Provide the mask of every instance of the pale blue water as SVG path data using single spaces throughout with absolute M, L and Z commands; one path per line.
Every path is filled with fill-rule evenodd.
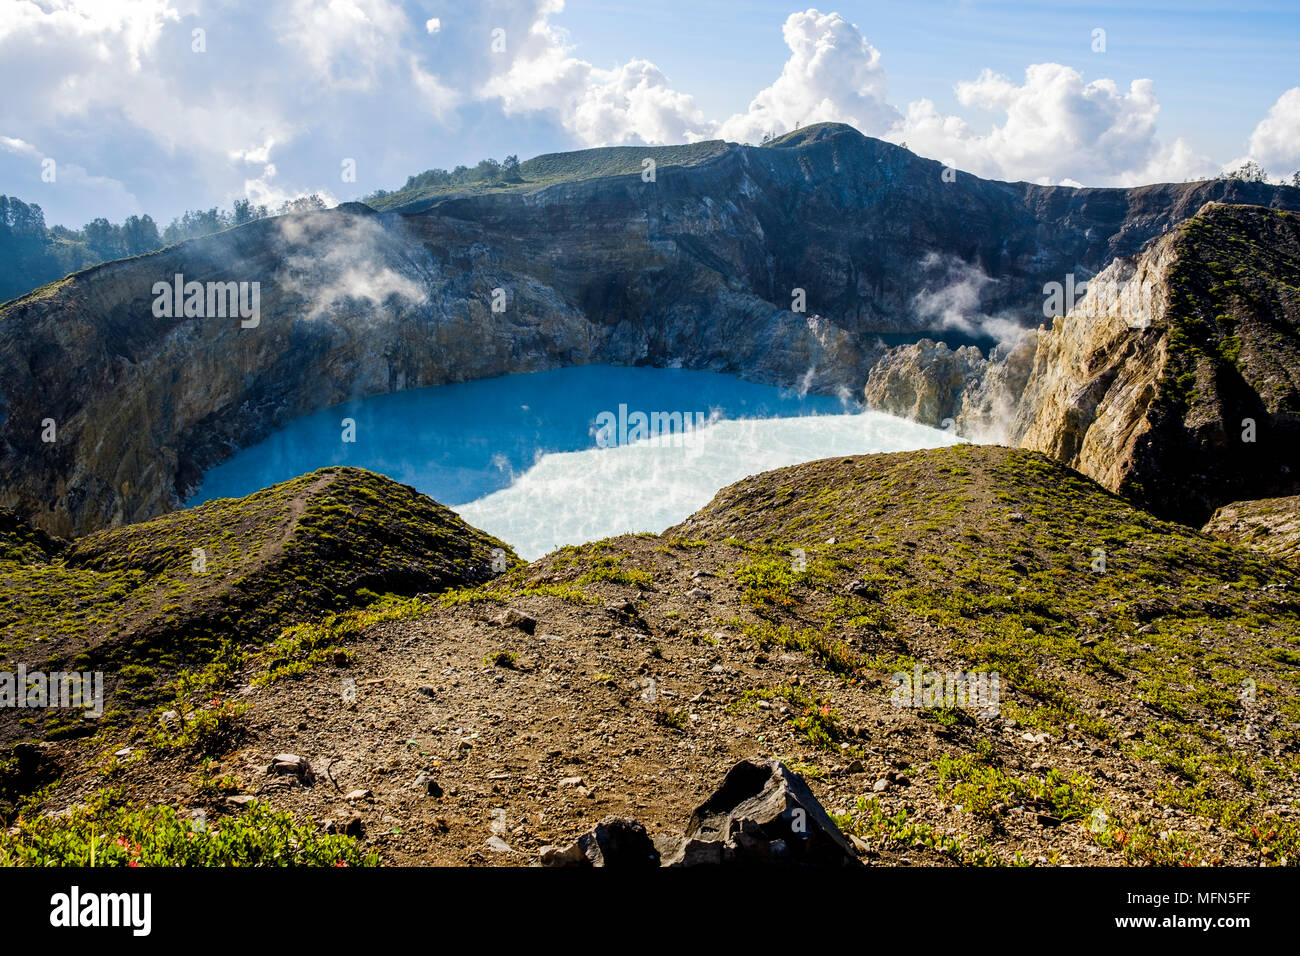
M 216 498 L 240 496 L 328 465 L 351 465 L 386 474 L 457 510 L 468 521 L 510 543 L 523 558 L 532 559 L 558 546 L 631 531 L 660 531 L 703 506 L 718 489 L 749 474 L 821 457 L 937 446 L 955 441 L 948 433 L 877 413 L 858 411 L 836 398 L 796 393 L 710 372 L 668 369 L 586 366 L 421 389 L 357 400 L 303 417 L 209 471 L 189 506 Z M 618 412 L 621 403 L 631 412 L 705 413 L 719 420 L 669 442 L 641 441 L 614 447 L 597 447 L 597 415 Z M 344 418 L 356 420 L 355 444 L 342 441 Z
M 243 450 L 209 471 L 189 506 L 222 497 L 237 497 L 332 464 L 364 467 L 406 483 L 447 506 L 461 505 L 508 486 L 513 476 L 533 466 L 542 454 L 596 448 L 595 421 L 601 411 L 617 412 L 620 403 L 641 411 L 719 412 L 722 418 L 769 418 L 845 412 L 839 399 L 812 395 L 801 397 L 790 391 L 705 371 L 591 365 L 430 387 L 357 400 L 297 419 L 262 442 Z M 342 419 L 356 420 L 356 442 L 342 442 Z

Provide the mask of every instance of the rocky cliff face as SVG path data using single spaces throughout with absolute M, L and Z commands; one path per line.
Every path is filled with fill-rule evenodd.
M 1116 255 L 1128 255 L 1209 199 L 1300 206 L 1297 191 L 1235 182 L 1172 184 L 1131 190 L 1050 188 L 985 181 L 963 174 L 946 183 L 940 165 L 843 127 L 819 127 L 765 148 L 728 146 L 689 166 L 660 165 L 651 183 L 634 173 L 445 199 L 381 214 L 360 206 L 256 222 L 148 255 L 98 266 L 9 304 L 0 313 L 0 504 L 65 537 L 147 518 L 174 508 L 194 487 L 202 472 L 290 419 L 350 398 L 414 387 L 590 362 L 684 366 L 733 372 L 758 381 L 858 391 L 881 348 L 873 333 L 917 331 L 933 321 L 917 298 L 938 291 L 926 262 L 945 261 L 980 275 L 978 310 L 1015 315 L 1029 325 L 1041 311 L 1043 282 L 1095 271 Z M 257 322 L 199 309 L 199 314 L 157 315 L 155 286 L 178 275 L 187 283 L 260 283 Z
M 1295 491 L 1300 474 L 1296 442 L 1300 435 L 1300 220 L 1293 214 L 1254 207 L 1208 204 L 1198 215 L 1163 238 L 1137 260 L 1117 260 L 1090 287 L 1079 305 L 1038 337 L 1033 369 L 1022 395 L 1010 437 L 1024 447 L 1041 450 L 1166 517 L 1201 525 L 1217 505 L 1237 499 L 1266 497 Z
M 1262 500 L 1233 502 L 1218 509 L 1203 529 L 1206 534 L 1268 553 L 1292 559 L 1300 559 L 1300 495 Z
M 1196 216 L 1160 237 L 1138 256 L 1118 258 L 1091 280 L 1078 304 L 1047 328 L 1026 334 L 1012 350 L 985 358 L 976 350 L 926 341 L 893 349 L 872 368 L 865 390 L 866 402 L 879 409 L 938 426 L 949 425 L 974 440 L 1002 442 L 1042 451 L 1163 516 L 1200 526 L 1217 506 L 1234 500 L 1285 494 L 1300 486 L 1300 455 L 1295 451 L 1300 419 L 1300 222 L 1292 213 L 1254 206 L 1209 203 Z
M 980 442 L 1006 443 L 1010 424 L 1033 365 L 1038 332 L 1027 329 L 1017 343 L 993 349 L 987 358 L 976 346 L 948 347 L 945 343 L 924 339 L 917 343 L 892 349 L 871 368 L 863 396 L 869 407 L 940 428 L 954 429 L 957 434 Z
M 1101 273 L 1069 315 L 1059 318 L 1038 337 L 1033 366 L 1009 431 L 1014 441 L 1045 452 L 1091 476 L 1110 489 L 1118 489 L 1131 467 L 1134 447 L 1150 427 L 1147 415 L 1167 362 L 1167 341 L 1163 331 L 1168 300 L 1167 270 L 1175 255 L 1175 241 L 1166 239 L 1136 261 L 1118 260 Z

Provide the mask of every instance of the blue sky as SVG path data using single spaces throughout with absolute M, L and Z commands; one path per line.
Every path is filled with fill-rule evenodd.
M 1167 3 L 944 2 L 911 0 L 888 3 L 843 2 L 821 5 L 858 24 L 869 42 L 882 51 L 894 97 L 902 103 L 928 96 L 950 113 L 960 109 L 952 90 L 955 82 L 976 76 L 985 66 L 1015 77 L 1030 63 L 1056 61 L 1078 69 L 1090 79 L 1105 75 L 1124 83 L 1149 76 L 1160 94 L 1162 127 L 1187 137 L 1199 150 L 1231 158 L 1243 153 L 1253 127 L 1283 91 L 1300 83 L 1300 2 L 1246 3 Z M 648 4 L 568 0 L 562 21 L 571 31 L 579 54 L 601 65 L 641 55 L 664 69 L 676 86 L 692 91 L 707 111 L 721 115 L 735 111 L 767 83 L 789 52 L 781 39 L 781 23 L 799 4 L 766 0 L 739 5 L 718 0 Z M 1106 53 L 1091 52 L 1091 30 L 1107 29 Z
M 1275 177 L 1300 170 L 1300 4 L 912 2 L 778 3 L 470 0 L 0 0 L 0 191 L 41 203 L 50 222 L 78 226 L 93 217 L 148 212 L 164 223 L 187 207 L 226 205 L 242 196 L 269 203 L 315 191 L 339 201 L 395 185 L 424 168 L 593 145 L 676 142 L 715 137 L 754 142 L 806 122 L 835 119 L 989 178 L 1120 186 L 1209 176 L 1253 156 Z M 355 183 L 339 174 L 344 159 L 356 160 Z M 1105 51 L 1094 50 L 1096 29 L 1105 30 Z

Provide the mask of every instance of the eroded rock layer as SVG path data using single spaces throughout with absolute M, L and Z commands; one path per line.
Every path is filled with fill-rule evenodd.
M 1024 447 L 1044 452 L 1164 516 L 1200 525 L 1220 503 L 1294 493 L 1300 474 L 1300 287 L 1300 219 L 1290 212 L 1209 203 L 1198 215 L 1162 238 L 1136 260 L 1117 260 L 1093 283 L 1079 305 L 1038 337 L 1033 369 L 1022 395 L 1010 436 Z

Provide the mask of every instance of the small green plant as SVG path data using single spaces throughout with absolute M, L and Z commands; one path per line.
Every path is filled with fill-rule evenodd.
M 655 712 L 656 724 L 678 730 L 685 730 L 689 725 L 689 717 L 685 712 L 661 708 Z
M 317 621 L 305 622 L 287 628 L 264 650 L 265 670 L 254 678 L 254 684 L 265 685 L 281 679 L 298 676 L 326 662 L 347 659 L 344 644 L 374 625 L 388 621 L 408 619 L 429 612 L 430 606 L 417 598 L 410 599 L 387 596 L 373 602 L 365 609 L 329 614 Z
M 274 810 L 261 802 L 252 802 L 238 816 L 226 817 L 207 825 L 181 816 L 172 806 L 147 806 L 120 803 L 116 794 L 103 791 L 89 803 L 58 816 L 29 815 L 19 819 L 14 832 L 0 833 L 0 866 L 91 866 L 102 867 L 197 866 L 334 866 L 372 866 L 378 864 L 378 854 L 363 852 L 354 837 L 320 834 L 297 822 L 291 814 Z
M 160 724 L 149 738 L 149 743 L 162 749 L 177 749 L 208 756 L 218 756 L 227 752 L 234 746 L 244 733 L 243 715 L 249 710 L 249 704 L 218 697 L 184 715 L 172 725 Z
M 484 659 L 484 663 L 489 666 L 501 667 L 508 669 L 517 669 L 518 659 L 518 655 L 514 652 L 506 650 L 499 650 L 487 655 Z
M 772 557 L 762 557 L 735 570 L 735 579 L 746 589 L 741 601 L 761 612 L 776 608 L 793 608 L 799 603 L 792 590 L 800 578 L 794 571 L 789 560 Z
M 876 797 L 860 797 L 852 810 L 841 814 L 832 813 L 831 818 L 841 830 L 881 849 L 899 851 L 928 850 L 936 852 L 960 864 L 979 866 L 997 866 L 1009 862 L 1013 865 L 1025 865 L 1019 854 L 1011 861 L 1005 861 L 980 841 L 971 847 L 967 839 L 942 835 L 929 825 L 919 821 L 910 820 L 908 811 L 903 808 L 892 814 L 884 810 Z
M 774 688 L 765 688 L 743 692 L 739 704 L 744 705 L 757 705 L 758 701 L 782 698 L 789 704 L 786 720 L 793 728 L 801 733 L 816 747 L 837 753 L 854 753 L 854 749 L 843 750 L 839 742 L 844 735 L 838 724 L 838 715 L 829 704 L 798 685 L 784 685 Z
M 192 778 L 192 782 L 197 794 L 210 798 L 215 798 L 238 792 L 240 788 L 239 780 L 231 773 L 218 774 L 214 769 L 214 762 L 209 758 L 205 758 Z

